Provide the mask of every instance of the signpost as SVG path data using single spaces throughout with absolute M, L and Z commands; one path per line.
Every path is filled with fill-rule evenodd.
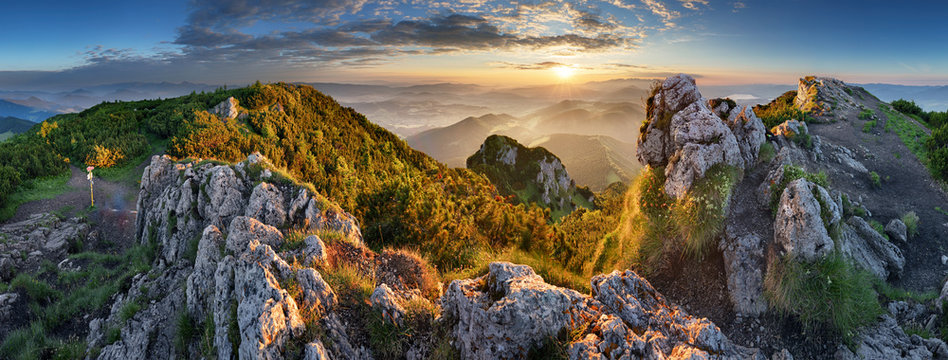
M 94 207 L 94 203 L 93 184 L 93 177 L 92 170 L 95 168 L 92 166 L 88 166 L 86 170 L 87 170 L 88 174 L 87 175 L 87 180 L 89 180 L 90 184 L 90 197 L 91 203 L 90 207 Z

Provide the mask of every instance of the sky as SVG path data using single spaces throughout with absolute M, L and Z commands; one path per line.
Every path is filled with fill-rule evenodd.
M 826 1 L 634 0 L 516 1 L 468 0 L 442 1 L 400 0 L 227 0 L 193 1 L 32 0 L 3 2 L 0 19 L 0 88 L 21 90 L 64 89 L 123 82 L 190 82 L 214 84 L 243 84 L 266 81 L 418 84 L 440 82 L 457 82 L 490 85 L 520 85 L 603 80 L 615 78 L 658 78 L 681 72 L 693 74 L 701 84 L 795 84 L 799 77 L 812 74 L 836 77 L 848 82 L 920 85 L 948 85 L 948 32 L 942 28 L 948 9 L 948 1 Z

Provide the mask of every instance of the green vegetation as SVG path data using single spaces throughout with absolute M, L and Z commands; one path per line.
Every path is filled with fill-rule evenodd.
M 863 120 L 870 120 L 873 115 L 873 111 L 869 109 L 863 109 L 858 116 L 858 119 Z
M 933 129 L 939 128 L 947 124 L 948 124 L 948 111 L 942 112 L 933 111 L 929 112 L 926 112 L 913 101 L 909 101 L 902 99 L 891 101 L 892 108 L 897 111 L 915 118 L 927 126 Z
M 888 239 L 888 235 L 885 233 L 884 226 L 879 222 L 873 219 L 869 219 L 868 223 L 873 230 L 874 230 L 882 236 Z
M 19 188 L 10 187 L 11 183 L 4 183 L 4 168 L 0 165 L 0 222 L 5 221 L 14 216 L 17 208 L 22 204 L 28 202 L 53 198 L 65 192 L 69 189 L 68 183 L 70 176 L 69 172 L 59 175 L 51 176 L 39 179 L 29 180 L 21 184 Z M 4 194 L 11 194 L 3 200 Z
M 879 174 L 874 171 L 870 171 L 868 175 L 871 183 L 875 188 L 881 188 L 881 179 Z
M 770 207 L 773 214 L 776 214 L 779 205 L 780 199 L 787 185 L 791 182 L 798 179 L 803 178 L 813 183 L 821 186 L 825 188 L 830 184 L 826 173 L 822 171 L 818 173 L 811 173 L 807 172 L 800 167 L 788 164 L 783 167 L 783 174 L 780 180 L 770 186 Z
M 84 262 L 82 270 L 76 272 L 60 270 L 54 266 L 45 266 L 34 276 L 20 274 L 10 284 L 11 288 L 20 289 L 27 295 L 33 319 L 30 324 L 10 333 L 0 346 L 0 358 L 30 359 L 63 356 L 75 353 L 81 347 L 73 340 L 55 338 L 56 329 L 75 320 L 78 315 L 104 308 L 115 293 L 127 290 L 133 276 L 149 270 L 155 255 L 157 244 L 153 243 L 146 245 L 138 245 L 119 255 L 111 255 L 89 252 L 70 255 L 69 258 Z M 120 310 L 121 319 L 131 318 L 141 308 L 139 301 L 132 301 Z M 107 331 L 107 339 L 110 343 L 120 337 L 120 327 L 116 326 Z
M 927 152 L 929 157 L 927 163 L 932 172 L 935 177 L 944 181 L 948 181 L 948 121 L 944 125 L 932 131 L 931 137 L 925 140 L 924 144 L 924 148 Z
M 776 154 L 776 150 L 773 144 L 769 142 L 764 142 L 761 146 L 759 150 L 758 158 L 758 162 L 763 163 L 769 163 L 775 158 Z
M 834 253 L 816 262 L 800 262 L 795 259 L 785 257 L 771 261 L 768 267 L 764 283 L 765 293 L 773 308 L 785 314 L 797 316 L 808 332 L 825 326 L 848 341 L 855 335 L 855 330 L 874 321 L 883 312 L 873 288 L 873 278 L 871 274 L 857 268 L 840 254 Z
M 768 104 L 764 105 L 757 105 L 753 107 L 753 111 L 762 121 L 767 129 L 772 128 L 790 119 L 794 119 L 806 122 L 810 122 L 814 119 L 806 113 L 797 108 L 794 104 L 794 100 L 797 95 L 797 91 L 788 91 L 772 101 Z
M 902 215 L 901 220 L 906 226 L 906 233 L 908 238 L 912 238 L 918 234 L 919 218 L 915 211 L 911 211 Z
M 684 249 L 686 253 L 696 258 L 701 259 L 709 248 L 717 245 L 713 242 L 723 229 L 733 188 L 744 175 L 739 168 L 721 165 L 716 165 L 707 171 L 704 177 L 696 181 L 687 195 L 677 201 L 671 212 L 672 220 L 678 226 L 679 232 L 684 241 Z

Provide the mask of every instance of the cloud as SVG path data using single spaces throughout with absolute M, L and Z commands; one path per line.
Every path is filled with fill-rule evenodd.
M 546 62 L 528 63 L 497 62 L 490 63 L 491 66 L 498 68 L 503 68 L 521 70 L 548 70 L 553 68 L 562 67 L 571 67 L 571 65 L 559 62 L 549 61 L 544 61 Z
M 663 22 L 666 27 L 674 27 L 677 25 L 672 21 L 680 16 L 679 12 L 668 9 L 664 3 L 658 0 L 641 0 L 644 5 L 655 15 L 659 16 Z
M 684 8 L 692 10 L 697 10 L 699 9 L 697 4 L 703 5 L 704 6 L 708 6 L 708 0 L 679 0 Z
M 248 0 L 191 0 L 192 11 L 188 17 L 188 23 L 197 26 L 220 28 L 229 28 L 252 25 L 258 21 L 311 22 L 315 24 L 327 24 L 338 20 L 340 15 L 346 13 L 354 13 L 361 10 L 368 0 L 268 0 L 261 1 Z
M 732 5 L 733 7 L 732 12 L 736 13 L 745 8 L 746 8 L 746 4 L 744 2 L 740 1 L 735 1 L 737 2 L 733 2 Z

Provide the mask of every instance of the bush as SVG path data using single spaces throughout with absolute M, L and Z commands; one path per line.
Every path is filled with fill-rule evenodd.
M 808 332 L 826 326 L 847 340 L 853 338 L 856 329 L 874 322 L 877 316 L 883 313 L 872 285 L 873 278 L 871 274 L 857 268 L 840 254 L 835 252 L 825 258 L 812 263 L 795 261 L 796 259 L 785 257 L 770 261 L 764 283 L 765 293 L 772 307 L 785 314 L 796 316 Z
M 125 157 L 120 150 L 114 150 L 98 145 L 94 145 L 91 153 L 87 156 L 85 161 L 86 165 L 105 168 L 113 167 Z
M 798 91 L 788 91 L 772 101 L 768 104 L 764 105 L 757 105 L 753 107 L 753 111 L 762 121 L 768 130 L 790 119 L 795 119 L 807 122 L 813 119 L 805 112 L 795 107 L 794 100 Z
M 901 221 L 906 225 L 907 235 L 909 238 L 913 237 L 918 234 L 919 216 L 913 211 L 909 211 L 911 212 L 906 213 L 901 217 Z
M 869 178 L 871 183 L 873 187 L 877 188 L 881 188 L 881 178 L 879 174 L 872 170 L 869 174 Z
M 773 144 L 769 142 L 764 142 L 759 149 L 758 160 L 761 163 L 768 163 L 772 161 L 776 156 L 776 152 L 775 148 Z

